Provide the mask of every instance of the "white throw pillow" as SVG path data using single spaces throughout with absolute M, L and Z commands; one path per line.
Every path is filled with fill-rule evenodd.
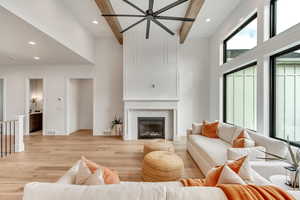
M 84 184 L 85 185 L 104 185 L 105 183 L 103 177 L 103 173 L 102 168 L 101 170 L 100 168 L 96 170 L 95 173 L 91 174 L 88 178 Z
M 250 181 L 253 182 L 252 170 L 250 164 L 248 156 L 247 156 L 243 163 L 242 164 L 238 172 L 238 174 L 242 179 L 246 181 Z M 228 161 L 228 163 L 231 163 L 235 161 L 233 161 Z
M 267 150 L 263 147 L 259 146 L 256 147 L 244 148 L 231 148 L 227 149 L 227 160 L 236 160 L 241 157 L 246 156 L 248 155 L 249 161 L 252 161 L 263 160 L 258 158 L 265 158 L 266 156 L 264 152 Z
M 75 184 L 78 185 L 84 185 L 87 180 L 92 173 L 85 163 L 81 160 L 79 164 L 78 172 L 77 172 L 75 180 Z
M 192 126 L 192 134 L 197 134 L 201 135 L 202 133 L 202 123 L 193 123 Z
M 223 169 L 221 173 L 217 184 L 239 184 L 244 185 L 246 184 L 240 176 L 236 173 L 229 167 L 226 164 L 223 168 Z
M 227 143 L 232 143 L 233 137 L 236 131 L 237 127 L 233 126 L 229 124 L 223 123 L 221 123 L 219 127 L 218 134 L 219 138 L 220 138 L 224 141 L 229 142 Z
M 78 172 L 77 172 L 75 180 L 75 184 L 78 185 L 101 185 L 105 184 L 103 177 L 103 172 L 100 168 L 95 171 L 95 173 L 92 173 L 90 169 L 88 167 L 85 162 L 81 160 L 79 164 Z

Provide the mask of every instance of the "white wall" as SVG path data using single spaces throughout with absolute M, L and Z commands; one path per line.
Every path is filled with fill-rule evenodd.
M 123 116 L 123 52 L 122 47 L 116 42 L 114 38 L 103 38 L 97 41 L 96 62 L 96 66 L 67 66 L 63 65 L 51 66 L 0 66 L 0 74 L 6 79 L 7 85 L 6 95 L 7 97 L 7 119 L 15 119 L 17 114 L 25 114 L 25 88 L 26 82 L 30 78 L 44 78 L 45 90 L 44 89 L 45 107 L 45 130 L 50 132 L 53 130 L 58 134 L 67 134 L 67 81 L 72 78 L 94 78 L 94 117 L 93 126 L 95 135 L 102 135 L 110 129 L 111 123 L 115 115 Z M 179 106 L 179 134 L 184 135 L 187 128 L 191 127 L 191 123 L 195 121 L 200 121 L 208 118 L 208 93 L 209 89 L 207 72 L 208 68 L 208 43 L 206 38 L 188 41 L 186 44 L 178 46 L 178 64 L 180 89 L 179 94 L 180 99 Z M 163 79 L 169 79 L 164 76 Z
M 0 79 L 0 121 L 3 121 L 4 117 L 4 80 L 2 79 Z
M 14 0 L 0 0 L 0 6 L 2 6 L 11 12 L 50 36 L 55 39 L 59 42 L 87 60 L 93 63 L 95 59 L 94 42 L 93 38 L 89 32 L 83 28 L 80 24 L 76 19 L 60 0 L 45 0 L 41 1 L 35 0 L 28 0 L 24 1 Z
M 99 135 L 104 134 L 104 131 L 109 131 L 111 125 L 111 121 L 114 119 L 115 115 L 123 116 L 123 103 L 122 99 L 123 93 L 123 61 L 122 46 L 117 43 L 114 38 L 103 38 L 98 40 L 96 46 L 96 56 L 95 75 L 96 79 L 95 86 L 95 96 L 94 121 L 94 134 Z
M 191 40 L 187 40 L 184 45 L 179 45 L 179 57 L 180 89 L 180 99 L 178 107 L 179 111 L 179 132 L 182 136 L 186 133 L 186 129 L 191 128 L 191 123 L 196 122 L 201 122 L 209 118 L 209 53 L 207 50 L 209 45 L 209 40 L 206 38 L 194 38 Z
M 178 38 L 170 36 L 166 34 L 162 34 L 161 30 L 157 31 L 153 27 L 151 31 L 151 36 L 147 41 L 145 38 L 144 31 L 132 31 L 125 34 L 124 41 L 124 99 L 151 99 L 149 100 L 158 99 L 178 99 L 179 92 L 178 89 L 178 50 L 177 52 L 178 44 Z M 153 84 L 156 86 L 153 88 Z
M 5 94 L 7 103 L 6 112 L 6 119 L 9 120 L 16 119 L 17 115 L 26 113 L 26 84 L 30 78 L 44 78 L 44 98 L 45 108 L 44 112 L 45 118 L 45 130 L 48 131 L 55 130 L 56 134 L 66 134 L 66 83 L 70 77 L 77 77 L 88 78 L 93 77 L 93 72 L 94 70 L 92 66 L 67 66 L 61 65 L 59 66 L 0 66 L 0 73 L 6 80 L 6 92 Z
M 222 78 L 224 73 L 227 72 L 254 61 L 258 61 L 257 72 L 257 127 L 258 131 L 268 136 L 269 132 L 269 56 L 283 50 L 300 43 L 300 24 L 295 26 L 273 38 L 269 39 L 269 0 L 254 0 L 250 1 L 242 1 L 231 15 L 226 19 L 222 25 L 210 39 L 210 120 L 221 119 L 222 121 L 222 112 L 223 108 L 222 103 Z M 239 21 L 242 17 L 246 19 L 256 11 L 258 12 L 258 43 L 257 47 L 238 57 L 226 64 L 222 65 L 222 41 L 235 29 L 243 22 Z

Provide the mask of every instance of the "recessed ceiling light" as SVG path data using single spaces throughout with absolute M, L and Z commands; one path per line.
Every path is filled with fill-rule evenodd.
M 36 56 L 32 58 L 36 59 L 34 60 L 40 60 L 40 57 Z
M 206 22 L 210 22 L 212 20 L 210 18 L 206 18 Z
M 100 23 L 96 20 L 93 20 L 92 22 L 93 24 L 97 24 Z
M 36 42 L 32 41 L 29 41 L 28 44 L 31 45 L 36 45 Z

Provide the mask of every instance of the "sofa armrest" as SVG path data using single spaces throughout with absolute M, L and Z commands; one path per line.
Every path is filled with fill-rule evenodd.
M 263 160 L 258 158 L 265 158 L 266 156 L 264 152 L 266 151 L 265 147 L 259 146 L 255 146 L 257 147 L 241 148 L 231 148 L 227 149 L 227 160 L 235 160 L 240 158 L 241 157 L 248 155 L 250 161 L 261 160 Z
M 194 134 L 192 133 L 192 129 L 190 128 L 191 129 L 187 129 L 187 136 Z

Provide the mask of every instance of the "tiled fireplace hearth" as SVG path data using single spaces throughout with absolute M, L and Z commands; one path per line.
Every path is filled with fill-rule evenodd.
M 164 101 L 146 100 L 134 101 L 124 101 L 124 134 L 123 136 L 124 140 L 152 139 L 157 138 L 164 138 L 173 140 L 177 138 L 177 129 L 178 127 L 177 122 L 177 101 Z

